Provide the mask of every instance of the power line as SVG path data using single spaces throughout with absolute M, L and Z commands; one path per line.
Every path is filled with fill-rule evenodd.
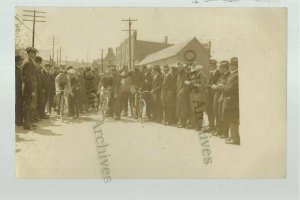
M 131 28 L 132 22 L 136 22 L 138 20 L 134 19 L 128 18 L 130 19 L 124 19 L 120 21 L 123 21 L 128 22 L 128 28 L 129 26 L 128 30 L 122 30 L 124 31 L 128 31 L 129 33 L 129 37 L 128 42 L 129 40 L 128 44 L 129 42 L 129 69 L 133 68 L 132 67 L 132 62 L 131 49 L 132 51 L 131 46 L 131 30 L 132 32 Z
M 40 15 L 36 15 L 36 13 L 44 14 L 47 12 L 43 12 L 34 10 L 22 10 L 26 13 L 31 12 L 29 13 L 33 13 L 33 15 L 26 14 L 22 16 L 29 17 L 29 19 L 23 19 L 23 21 L 28 21 L 33 22 L 32 35 L 32 47 L 34 47 L 35 39 L 35 24 L 38 22 L 45 22 L 47 21 L 37 20 L 36 21 L 36 17 L 37 19 L 42 18 L 47 18 L 44 16 Z
M 32 29 L 22 22 L 19 18 L 15 16 L 15 19 L 19 22 L 27 29 L 30 31 L 32 31 Z M 43 48 L 47 49 L 46 45 L 44 44 L 38 36 L 36 36 L 36 37 L 40 43 L 43 47 Z

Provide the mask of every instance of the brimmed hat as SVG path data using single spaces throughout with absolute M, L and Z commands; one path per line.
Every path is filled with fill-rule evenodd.
M 214 59 L 210 59 L 209 62 L 210 65 L 216 65 L 217 63 L 218 62 Z
M 163 69 L 169 69 L 170 68 L 168 64 L 167 64 L 163 66 Z
M 224 60 L 220 62 L 220 67 L 219 65 L 220 69 L 222 66 L 222 68 L 225 67 L 225 68 L 229 68 L 229 62 L 226 60 Z
M 62 62 L 58 64 L 60 65 L 58 66 L 66 66 L 66 63 Z
M 201 64 L 196 63 L 192 66 L 191 71 L 191 72 L 195 72 L 200 70 L 204 67 L 200 65 Z
M 67 69 L 68 70 L 73 69 L 73 67 L 72 66 L 68 66 Z
M 32 52 L 37 53 L 39 51 L 35 48 L 33 47 L 29 47 L 25 49 L 27 50 L 26 51 L 27 53 Z
M 36 56 L 34 60 L 35 60 L 36 63 L 41 63 L 43 61 L 42 57 L 38 56 Z
M 76 73 L 74 69 L 70 69 L 67 71 L 68 73 L 69 74 L 75 75 Z
M 184 67 L 183 63 L 182 62 L 178 62 L 177 65 L 177 67 Z
M 160 72 L 160 70 L 161 70 L 159 65 L 154 65 L 153 68 L 153 70 Z

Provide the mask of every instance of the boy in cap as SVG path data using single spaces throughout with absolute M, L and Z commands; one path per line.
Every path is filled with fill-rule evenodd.
M 45 114 L 45 106 L 44 106 L 46 91 L 46 76 L 44 72 L 43 71 L 42 63 L 42 59 L 40 56 L 36 56 L 35 60 L 37 69 L 37 100 L 36 119 L 38 120 L 42 119 L 46 119 L 50 118 Z

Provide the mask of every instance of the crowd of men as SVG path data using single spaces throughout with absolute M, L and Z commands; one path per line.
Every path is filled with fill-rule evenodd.
M 238 60 L 235 56 L 228 61 L 224 60 L 218 65 L 216 60 L 211 59 L 208 66 L 209 74 L 205 72 L 204 68 L 197 63 L 184 64 L 180 62 L 172 65 L 134 66 L 134 70 L 129 70 L 127 65 L 118 70 L 115 65 L 109 66 L 103 74 L 88 67 L 75 69 L 60 63 L 59 67 L 48 64 L 42 65 L 42 57 L 36 56 L 37 50 L 31 47 L 26 49 L 28 55 L 24 60 L 17 54 L 15 58 L 16 64 L 16 125 L 21 125 L 26 129 L 32 129 L 37 121 L 50 118 L 45 111 L 49 113 L 56 111 L 59 115 L 59 95 L 61 90 L 68 91 L 69 116 L 75 118 L 79 117 L 79 113 L 86 112 L 99 108 L 99 100 L 104 91 L 108 91 L 110 96 L 108 104 L 107 116 L 119 120 L 123 117 L 131 117 L 137 119 L 141 114 L 139 108 L 139 94 L 146 103 L 146 115 L 149 121 L 184 128 L 190 128 L 199 131 L 205 131 L 225 139 L 228 144 L 240 145 L 239 128 L 239 106 L 238 71 Z M 203 127 L 203 117 L 205 113 L 208 118 L 208 127 Z

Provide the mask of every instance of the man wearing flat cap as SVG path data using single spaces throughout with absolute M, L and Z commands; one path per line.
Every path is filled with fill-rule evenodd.
M 30 47 L 26 49 L 28 55 L 24 61 L 22 67 L 22 75 L 23 85 L 22 83 L 23 97 L 24 103 L 23 103 L 24 125 L 23 124 L 24 129 L 29 130 L 36 126 L 36 125 L 31 122 L 33 119 L 34 110 L 36 107 L 37 84 L 37 73 L 36 64 L 34 60 L 36 56 L 37 51 L 38 50 L 32 47 Z
M 23 60 L 21 56 L 20 55 L 16 55 L 15 58 L 15 124 L 18 126 L 22 126 L 23 124 L 23 105 L 22 88 L 22 74 L 21 65 Z
M 45 108 L 46 94 L 47 79 L 46 75 L 43 70 L 42 61 L 43 61 L 41 57 L 40 56 L 36 56 L 35 60 L 37 69 L 37 101 L 36 116 L 35 116 L 37 120 L 46 119 L 50 118 L 45 114 Z
M 240 145 L 239 126 L 239 90 L 238 69 L 238 58 L 234 57 L 230 59 L 230 68 L 231 74 L 228 79 L 225 85 L 224 90 L 224 118 L 229 127 L 230 132 L 231 136 L 231 140 L 230 140 L 225 143 L 230 144 Z
M 214 93 L 215 91 L 211 89 L 212 84 L 213 85 L 216 85 L 218 80 L 221 75 L 221 74 L 217 67 L 217 63 L 216 60 L 211 59 L 209 62 L 209 69 L 210 71 L 208 80 L 207 93 L 208 98 L 207 107 L 207 112 L 209 124 L 209 128 L 205 131 L 210 132 L 214 132 L 215 130 L 215 124 L 216 116 L 213 109 L 213 101 Z

